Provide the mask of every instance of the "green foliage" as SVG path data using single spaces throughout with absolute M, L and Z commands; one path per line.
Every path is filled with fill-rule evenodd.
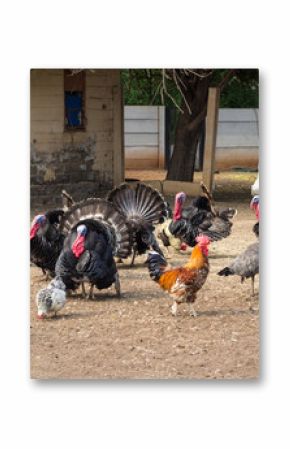
M 124 99 L 124 103 L 127 105 L 161 105 L 172 106 L 173 104 L 170 98 L 164 97 L 164 103 L 160 95 L 159 88 L 162 78 L 162 74 L 160 69 L 126 69 L 121 71 L 121 79 L 123 87 Z M 168 85 L 170 95 L 172 95 L 179 105 L 181 101 L 180 95 L 173 82 L 168 84 Z
M 162 78 L 162 74 L 160 69 L 124 69 L 121 73 L 124 95 L 124 101 L 126 105 L 160 105 L 173 106 L 173 102 L 166 95 L 163 100 L 160 95 L 159 89 Z M 221 94 L 220 107 L 237 108 L 259 108 L 259 73 L 257 69 L 239 69 L 231 76 Z M 229 69 L 214 69 L 211 78 L 211 85 L 218 85 L 227 73 Z M 181 102 L 181 97 L 174 83 L 167 83 L 169 93 L 179 105 Z
M 220 103 L 220 107 L 225 108 L 259 108 L 259 71 L 256 69 L 240 69 L 235 72 L 228 82 L 221 94 Z

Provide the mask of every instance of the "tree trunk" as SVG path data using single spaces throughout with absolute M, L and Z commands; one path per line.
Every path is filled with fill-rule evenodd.
M 189 112 L 184 101 L 181 106 L 184 113 L 180 113 L 176 128 L 174 151 L 171 158 L 166 180 L 174 180 L 191 182 L 193 180 L 194 168 L 196 154 L 199 136 L 202 129 L 202 123 L 206 115 L 208 89 L 210 82 L 210 76 L 203 78 L 196 77 L 189 79 L 186 84 L 186 98 L 191 110 L 191 115 Z

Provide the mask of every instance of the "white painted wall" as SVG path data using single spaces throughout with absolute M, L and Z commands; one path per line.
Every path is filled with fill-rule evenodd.
M 125 154 L 126 168 L 164 168 L 165 152 L 164 131 L 165 109 L 163 106 L 125 106 L 124 120 L 125 138 Z M 236 109 L 224 108 L 219 110 L 219 115 L 217 135 L 216 162 L 216 168 L 220 170 L 233 168 L 235 167 L 256 168 L 258 164 L 259 132 L 259 122 L 258 109 Z
M 164 168 L 165 143 L 164 135 L 165 131 L 165 106 L 125 106 L 124 111 L 124 131 L 125 153 L 125 164 L 126 168 Z

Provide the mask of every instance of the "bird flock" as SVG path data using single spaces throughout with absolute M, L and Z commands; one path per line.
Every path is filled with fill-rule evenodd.
M 102 290 L 114 286 L 117 298 L 121 296 L 121 289 L 117 265 L 130 258 L 133 266 L 136 255 L 147 254 L 146 262 L 150 278 L 169 294 L 173 301 L 171 311 L 173 316 L 177 314 L 179 304 L 185 302 L 190 304 L 190 315 L 198 316 L 193 307 L 197 293 L 205 283 L 209 272 L 208 248 L 211 242 L 220 240 L 229 236 L 233 225 L 232 221 L 237 212 L 234 208 L 216 208 L 207 189 L 203 186 L 203 194 L 194 198 L 189 206 L 184 207 L 186 196 L 184 192 L 180 192 L 176 195 L 173 211 L 158 190 L 142 183 L 132 184 L 124 183 L 111 191 L 106 198 L 88 198 L 76 203 L 67 192 L 62 191 L 63 207 L 34 216 L 30 230 L 30 262 L 41 269 L 48 284 L 36 294 L 37 318 L 42 319 L 55 314 L 63 308 L 68 298 L 73 292 L 80 288 L 83 297 L 94 298 L 94 289 Z M 242 282 L 249 277 L 252 281 L 252 296 L 254 292 L 254 279 L 259 270 L 259 242 L 257 241 L 236 257 L 232 264 L 216 273 L 221 276 L 239 275 Z M 184 252 L 187 247 L 191 247 L 191 254 L 186 263 L 178 267 L 171 267 L 161 248 L 160 243 L 169 257 L 170 251 Z M 259 198 L 257 194 L 252 200 L 250 206 L 255 212 L 257 220 L 252 230 L 259 239 Z

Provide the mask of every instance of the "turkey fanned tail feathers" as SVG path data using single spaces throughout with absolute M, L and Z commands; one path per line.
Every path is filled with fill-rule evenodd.
M 114 204 L 118 211 L 126 217 L 129 221 L 146 222 L 152 224 L 157 224 L 162 217 L 167 217 L 168 213 L 166 202 L 163 197 L 156 189 L 141 183 L 134 185 L 124 183 L 112 190 L 107 196 L 107 200 Z
M 66 235 L 84 221 L 94 228 L 105 233 L 109 242 L 112 246 L 114 256 L 125 258 L 129 256 L 132 248 L 132 244 L 130 226 L 122 214 L 121 215 L 111 203 L 104 199 L 96 198 L 89 198 L 85 200 L 74 204 L 64 215 L 60 225 L 61 231 Z
M 130 223 L 133 242 L 133 247 L 134 253 L 143 254 L 149 249 L 152 248 L 156 251 L 162 254 L 161 250 L 154 235 L 154 225 L 159 223 L 168 217 L 168 206 L 163 197 L 156 189 L 141 183 L 135 184 L 130 184 L 124 183 L 114 189 L 108 194 L 107 198 L 126 219 Z

